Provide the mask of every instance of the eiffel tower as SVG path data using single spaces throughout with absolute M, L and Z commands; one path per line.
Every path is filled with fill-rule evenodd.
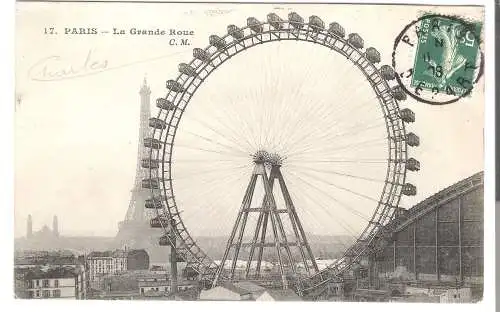
M 148 137 L 149 133 L 149 126 L 148 121 L 151 116 L 150 107 L 150 97 L 151 91 L 145 79 L 139 93 L 141 105 L 140 112 L 140 119 L 139 134 L 135 180 L 133 188 L 131 192 L 131 197 L 125 219 L 118 224 L 119 229 L 113 247 L 118 248 L 146 249 L 150 255 L 157 250 L 161 250 L 158 244 L 159 233 L 150 227 L 149 222 L 151 217 L 145 208 L 145 202 L 150 196 L 150 191 L 142 187 L 141 180 L 148 175 L 147 170 L 141 166 L 141 160 L 148 157 L 146 149 L 144 146 L 144 138 Z
M 313 271 L 318 273 L 318 268 L 313 255 L 280 169 L 282 160 L 277 154 L 269 154 L 264 151 L 258 151 L 254 156 L 254 169 L 247 188 L 234 226 L 227 243 L 226 249 L 213 283 L 215 287 L 221 279 L 236 280 L 253 280 L 261 283 L 267 279 L 276 280 L 278 276 L 267 276 L 261 272 L 264 251 L 265 247 L 275 252 L 279 271 L 280 288 L 287 289 L 291 278 L 295 279 L 302 273 L 298 273 L 298 264 L 302 263 L 305 270 L 308 275 Z M 256 214 L 257 219 L 255 229 L 250 228 L 250 241 L 245 242 L 245 229 L 251 213 Z M 251 207 L 256 193 L 256 186 L 260 179 L 263 187 L 263 198 L 258 198 L 258 202 L 262 203 L 260 207 Z M 274 190 L 274 183 L 277 182 L 285 207 L 278 207 Z M 244 272 L 236 273 L 236 264 L 241 257 L 246 262 Z M 283 223 L 286 219 L 291 226 L 292 234 L 287 236 Z M 247 249 L 246 256 L 242 256 L 241 249 Z M 229 270 L 226 266 L 226 261 L 230 261 Z M 227 260 L 231 253 L 232 260 Z

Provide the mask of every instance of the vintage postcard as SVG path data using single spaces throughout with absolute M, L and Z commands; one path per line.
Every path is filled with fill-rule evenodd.
M 15 200 L 15 297 L 21 299 L 93 299 L 222 301 L 307 301 L 476 303 L 484 300 L 484 132 L 486 47 L 485 6 L 374 4 L 243 3 L 35 2 L 16 3 Z

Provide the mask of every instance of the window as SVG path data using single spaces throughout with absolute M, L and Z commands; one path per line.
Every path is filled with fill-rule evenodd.
M 27 288 L 30 288 L 28 289 L 34 288 L 34 285 L 33 280 L 29 280 L 27 283 Z
M 59 280 L 56 279 L 54 282 L 54 287 L 57 288 L 59 287 Z
M 43 297 L 46 298 L 50 297 L 50 291 L 48 290 L 44 290 L 43 293 Z
M 44 281 L 43 279 L 43 287 L 47 288 L 48 286 L 49 288 L 49 280 L 45 279 Z
M 36 296 L 34 297 L 40 297 L 40 291 L 38 290 L 36 290 Z
M 61 290 L 57 289 L 58 290 L 53 290 L 53 297 L 61 297 Z
M 36 287 L 39 287 L 40 285 L 39 280 L 36 280 Z

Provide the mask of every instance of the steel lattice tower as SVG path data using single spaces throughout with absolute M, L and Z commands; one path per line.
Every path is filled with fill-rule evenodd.
M 265 247 L 275 250 L 277 256 L 282 289 L 288 288 L 288 276 L 298 276 L 296 264 L 302 262 L 308 274 L 313 270 L 318 273 L 318 268 L 285 182 L 281 170 L 281 158 L 276 155 L 271 155 L 263 151 L 259 151 L 254 156 L 254 169 L 248 185 L 234 226 L 230 235 L 224 254 L 213 283 L 215 285 L 222 279 L 236 280 L 241 279 L 235 276 L 236 265 L 239 258 L 241 248 L 249 248 L 249 254 L 246 260 L 246 266 L 243 279 L 248 280 L 266 280 L 261 273 L 261 267 Z M 258 214 L 256 225 L 250 242 L 244 242 L 245 229 L 249 216 L 253 213 Z M 256 186 L 260 179 L 262 183 L 264 191 L 261 207 L 250 207 L 254 197 Z M 285 204 L 284 209 L 278 209 L 273 191 L 275 180 L 278 184 Z M 289 219 L 293 233 L 293 241 L 288 240 L 281 217 Z M 292 251 L 292 247 L 296 247 L 300 254 L 300 260 L 295 260 Z M 272 241 L 265 240 L 270 224 Z M 229 272 L 225 269 L 226 261 L 231 261 Z M 252 271 L 252 262 L 256 258 L 256 266 Z M 233 259 L 227 260 L 231 253 Z
M 119 223 L 119 231 L 115 240 L 121 247 L 126 246 L 136 248 L 149 248 L 153 241 L 156 242 L 157 238 L 156 236 L 152 239 L 154 232 L 149 225 L 149 221 L 150 217 L 145 208 L 145 202 L 150 196 L 149 190 L 142 187 L 142 179 L 147 175 L 148 169 L 142 166 L 143 159 L 149 158 L 148 150 L 144 146 L 144 138 L 148 137 L 150 132 L 149 125 L 149 118 L 151 117 L 150 102 L 151 91 L 145 78 L 139 92 L 141 105 L 140 110 L 139 139 L 138 144 L 136 169 L 134 186 L 131 192 L 131 197 L 124 221 Z

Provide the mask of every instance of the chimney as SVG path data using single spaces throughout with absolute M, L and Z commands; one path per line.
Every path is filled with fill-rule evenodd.
M 53 233 L 55 237 L 59 237 L 58 224 L 58 219 L 56 215 L 53 218 Z
M 32 229 L 32 218 L 31 214 L 29 214 L 27 220 L 27 232 L 26 236 L 28 239 L 32 238 L 33 234 Z

